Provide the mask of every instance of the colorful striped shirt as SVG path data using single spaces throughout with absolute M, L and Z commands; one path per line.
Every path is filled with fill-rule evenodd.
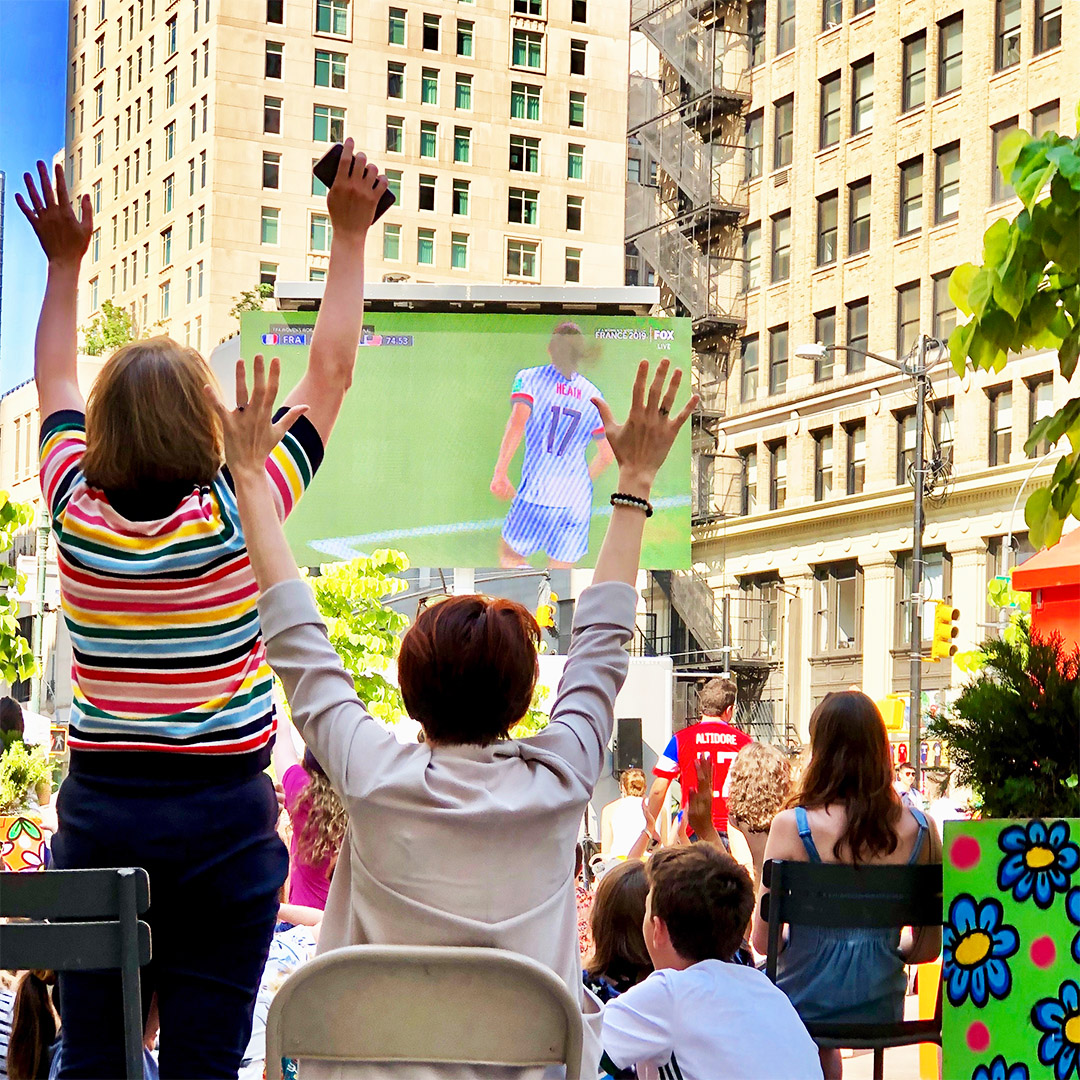
M 179 490 L 172 509 L 153 519 L 131 521 L 112 504 L 117 500 L 130 512 L 131 493 L 117 493 L 114 500 L 88 483 L 79 466 L 86 446 L 84 414 L 66 410 L 49 416 L 41 427 L 41 487 L 52 516 L 57 545 L 62 606 L 72 645 L 72 701 L 68 742 L 74 754 L 86 751 L 151 751 L 184 760 L 211 755 L 267 755 L 273 732 L 272 675 L 266 660 L 256 605 L 258 592 L 243 538 L 236 500 L 226 469 L 210 485 Z M 280 520 L 287 518 L 321 462 L 324 447 L 312 423 L 302 416 L 270 455 L 266 467 Z

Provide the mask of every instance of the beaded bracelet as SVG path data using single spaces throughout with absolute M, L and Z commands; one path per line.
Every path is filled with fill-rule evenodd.
M 643 510 L 647 518 L 653 516 L 653 508 L 650 502 L 646 499 L 625 493 L 615 492 L 610 497 L 610 502 L 613 507 L 622 506 Z

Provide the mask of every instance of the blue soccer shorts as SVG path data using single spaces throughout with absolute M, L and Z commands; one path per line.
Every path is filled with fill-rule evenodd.
M 553 562 L 576 563 L 584 557 L 588 550 L 591 515 L 591 507 L 556 507 L 527 502 L 519 497 L 514 498 L 502 529 L 502 539 L 519 555 L 526 558 L 538 551 L 544 551 Z

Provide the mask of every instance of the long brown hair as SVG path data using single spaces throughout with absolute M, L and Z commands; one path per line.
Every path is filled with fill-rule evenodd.
M 32 1080 L 49 1075 L 49 1051 L 56 1039 L 58 1031 L 57 1020 L 51 999 L 50 988 L 55 982 L 55 974 L 51 971 L 24 971 L 20 977 L 15 992 L 7 1060 L 7 1073 L 11 1080 Z
M 150 483 L 189 481 L 208 485 L 220 471 L 223 457 L 223 439 L 219 420 L 204 391 L 205 385 L 217 386 L 213 373 L 199 353 L 163 336 L 132 342 L 119 349 L 103 367 L 90 393 L 86 411 L 86 450 L 80 463 L 89 484 L 102 489 L 129 489 Z
M 595 890 L 591 914 L 594 950 L 586 970 L 591 977 L 604 976 L 614 981 L 627 980 L 637 983 L 652 973 L 653 966 L 645 944 L 642 927 L 649 887 L 644 864 L 637 860 L 628 860 L 617 865 L 603 875 Z
M 308 814 L 297 840 L 297 853 L 304 863 L 316 868 L 326 862 L 326 879 L 331 879 L 348 823 L 347 813 L 325 773 L 308 750 L 304 758 L 304 766 L 309 775 L 309 781 L 299 798 L 307 808 Z
M 811 759 L 803 774 L 797 791 L 788 801 L 788 805 L 814 809 L 839 804 L 845 808 L 846 828 L 832 849 L 834 856 L 840 862 L 842 846 L 847 845 L 853 863 L 894 852 L 898 843 L 897 825 L 902 815 L 902 805 L 893 787 L 888 739 L 883 720 L 874 702 L 862 692 L 829 693 L 815 710 L 810 719 Z

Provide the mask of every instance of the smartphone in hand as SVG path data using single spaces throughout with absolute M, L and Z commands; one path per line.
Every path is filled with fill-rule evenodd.
M 337 143 L 313 166 L 313 174 L 328 188 L 332 187 L 338 168 L 340 158 L 343 151 L 343 144 Z M 387 190 L 380 199 L 373 217 L 373 223 L 379 219 L 396 201 L 395 197 L 391 191 Z

